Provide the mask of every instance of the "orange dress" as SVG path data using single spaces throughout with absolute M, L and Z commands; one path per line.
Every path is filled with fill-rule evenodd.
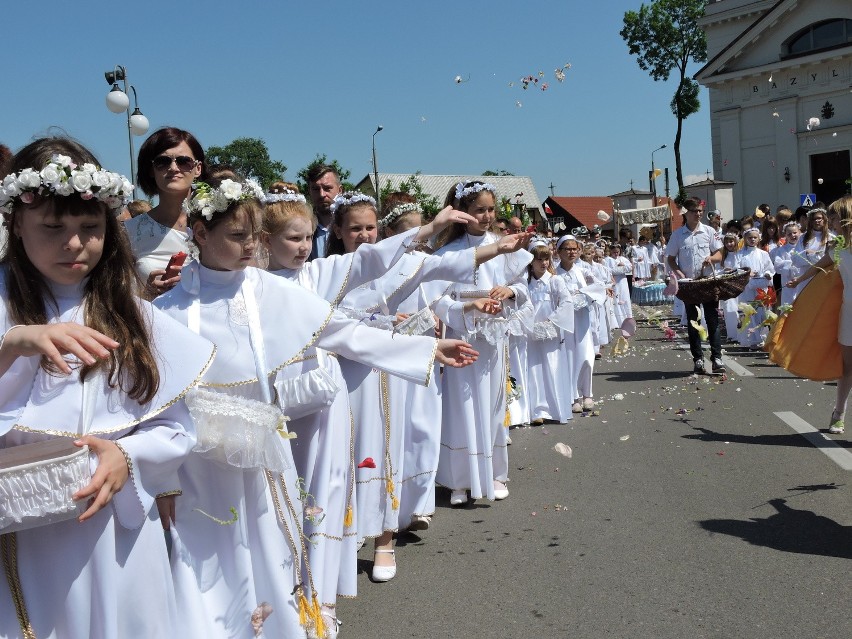
M 818 273 L 805 287 L 798 296 L 790 313 L 776 322 L 766 342 L 765 349 L 769 354 L 770 360 L 797 376 L 816 381 L 837 380 L 842 374 L 842 360 L 838 332 L 843 294 L 843 284 L 839 271 L 833 267 L 831 271 Z

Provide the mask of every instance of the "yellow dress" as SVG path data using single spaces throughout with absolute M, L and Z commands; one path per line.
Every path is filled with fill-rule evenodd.
M 841 303 L 843 298 L 843 284 L 839 271 L 833 267 L 831 271 L 818 273 L 799 294 L 790 313 L 776 322 L 766 342 L 765 350 L 769 353 L 770 360 L 796 376 L 816 381 L 837 380 L 842 374 L 842 359 L 838 336 Z

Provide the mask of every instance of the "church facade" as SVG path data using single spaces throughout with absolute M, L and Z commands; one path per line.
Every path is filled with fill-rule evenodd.
M 709 89 L 714 178 L 733 183 L 734 218 L 752 213 L 758 204 L 767 203 L 774 209 L 783 203 L 794 210 L 808 193 L 827 204 L 849 191 L 852 166 L 852 3 L 848 0 L 718 0 L 707 4 L 701 25 L 707 35 L 708 61 L 694 78 Z

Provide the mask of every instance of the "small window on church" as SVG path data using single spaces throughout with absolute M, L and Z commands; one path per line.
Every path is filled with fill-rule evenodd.
M 836 19 L 813 24 L 798 32 L 787 41 L 782 50 L 782 58 L 791 57 L 844 45 L 852 42 L 852 20 L 846 19 Z

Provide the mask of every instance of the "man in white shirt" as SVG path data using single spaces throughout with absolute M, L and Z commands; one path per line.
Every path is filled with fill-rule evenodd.
M 683 202 L 685 222 L 683 226 L 672 233 L 666 250 L 667 263 L 678 279 L 699 277 L 710 256 L 719 251 L 722 247 L 714 229 L 700 222 L 703 207 L 698 199 L 690 198 Z M 726 371 L 721 359 L 721 348 L 718 311 L 719 307 L 718 301 L 702 303 L 707 327 L 711 353 L 712 374 L 722 374 Z M 698 330 L 692 325 L 692 321 L 699 322 L 699 311 L 696 305 L 685 303 L 690 348 L 694 362 L 694 372 L 700 374 L 705 373 L 704 357 Z

